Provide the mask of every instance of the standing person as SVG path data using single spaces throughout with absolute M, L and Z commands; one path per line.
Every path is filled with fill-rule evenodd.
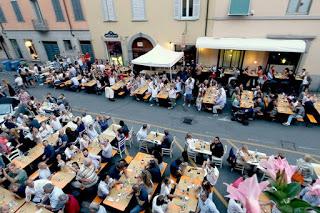
M 110 140 L 106 140 L 106 141 L 100 143 L 100 147 L 102 151 L 101 154 L 101 162 L 103 163 L 107 162 L 111 162 L 113 156 L 112 153 L 112 146 L 109 141 Z
M 303 74 L 303 79 L 300 89 L 300 91 L 304 92 L 307 88 L 308 89 L 312 81 L 312 80 L 308 72 L 306 71 L 304 71 Z
M 183 106 L 185 106 L 187 103 L 189 108 L 191 105 L 192 98 L 192 94 L 194 87 L 194 80 L 191 76 L 186 80 L 185 85 L 185 87 L 184 102 Z
M 43 200 L 40 206 L 44 207 L 52 211 L 54 211 L 56 212 L 64 208 L 64 204 L 66 203 L 60 202 L 59 196 L 64 195 L 64 192 L 59 188 L 50 183 L 47 183 L 47 184 L 43 186 L 43 188 L 45 195 Z M 47 203 L 51 203 L 49 205 L 45 204 Z
M 152 106 L 156 103 L 158 102 L 157 96 L 159 91 L 159 87 L 155 84 L 152 84 L 151 89 L 151 96 L 149 100 L 150 104 L 151 102 L 150 106 Z
M 198 203 L 197 212 L 200 213 L 220 213 L 216 206 L 213 202 L 209 197 L 209 196 L 208 192 L 205 192 L 205 191 L 201 193 L 200 196 Z
M 171 106 L 167 108 L 169 109 L 173 109 L 176 105 L 177 91 L 175 87 L 175 86 L 172 85 L 170 88 L 169 93 L 169 97 L 171 105 Z
M 3 87 L 2 92 L 3 92 L 7 91 L 9 95 L 10 96 L 12 97 L 16 95 L 16 93 L 12 86 L 11 86 L 7 80 L 3 79 L 2 82 Z M 20 76 L 16 75 L 15 76 L 15 83 L 18 89 L 23 88 L 23 84 L 22 79 Z

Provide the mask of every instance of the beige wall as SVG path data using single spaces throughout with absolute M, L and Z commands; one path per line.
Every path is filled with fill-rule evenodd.
M 18 22 L 14 13 L 13 9 L 11 5 L 11 0 L 1 0 L 0 5 L 5 15 L 7 22 L 2 24 L 6 30 L 34 30 L 33 26 L 32 21 L 36 17 L 30 1 L 31 0 L 17 0 L 23 17 L 26 22 Z M 42 14 L 44 18 L 47 22 L 50 30 L 69 30 L 69 24 L 68 26 L 66 11 L 62 0 L 60 0 L 61 7 L 64 14 L 65 22 L 56 22 L 56 18 L 51 1 L 47 0 L 38 0 L 39 5 L 41 9 Z M 72 7 L 71 0 L 65 0 L 67 8 L 70 18 L 71 25 L 74 30 L 87 30 L 88 26 L 86 21 L 75 21 Z M 85 18 L 86 18 L 85 9 L 82 7 Z M 82 5 L 85 0 L 82 0 Z
M 206 4 L 201 0 L 201 12 L 200 19 L 196 21 L 178 21 L 174 19 L 174 1 L 170 0 L 152 1 L 146 0 L 146 15 L 147 21 L 141 22 L 133 22 L 131 16 L 131 0 L 114 0 L 117 19 L 117 22 L 103 22 L 103 16 L 101 2 L 100 0 L 95 1 L 85 1 L 84 6 L 87 10 L 86 12 L 90 30 L 92 35 L 95 52 L 98 58 L 106 58 L 106 47 L 104 41 L 103 35 L 110 30 L 118 34 L 124 46 L 126 45 L 131 36 L 139 33 L 143 33 L 153 38 L 155 42 L 168 48 L 172 48 L 174 44 L 170 45 L 170 42 L 177 43 L 181 43 L 183 33 L 186 33 L 185 42 L 187 44 L 195 44 L 197 37 L 204 35 L 204 30 L 205 24 L 204 20 L 205 16 L 205 10 Z

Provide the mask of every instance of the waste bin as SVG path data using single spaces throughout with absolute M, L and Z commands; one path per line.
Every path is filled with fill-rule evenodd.
M 18 69 L 20 65 L 20 60 L 13 60 L 15 61 L 11 61 L 11 70 L 15 71 L 18 70 Z
M 1 62 L 3 69 L 7 71 L 11 71 L 11 64 L 10 60 L 5 60 Z

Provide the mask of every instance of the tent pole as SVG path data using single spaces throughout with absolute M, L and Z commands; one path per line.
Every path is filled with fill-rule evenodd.
M 170 80 L 172 83 L 172 71 L 171 68 L 173 67 L 170 67 Z

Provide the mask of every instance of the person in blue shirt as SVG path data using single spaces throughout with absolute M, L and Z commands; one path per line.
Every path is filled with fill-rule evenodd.
M 55 159 L 55 151 L 53 146 L 49 144 L 47 140 L 45 140 L 43 141 L 44 149 L 44 153 L 42 159 L 44 161 L 48 164 L 52 164 Z
M 143 210 L 144 210 L 148 203 L 148 193 L 146 187 L 143 185 L 134 184 L 132 187 L 132 192 L 130 192 L 134 195 L 136 203 L 135 207 L 132 209 L 131 209 L 130 213 L 138 213 Z
M 104 131 L 109 127 L 108 122 L 109 119 L 105 116 L 101 116 L 99 120 L 98 121 L 99 124 L 102 132 Z
M 38 129 L 41 127 L 41 126 L 37 119 L 33 118 L 35 117 L 30 117 L 31 123 L 30 121 L 30 126 L 31 128 L 34 127 Z
M 170 134 L 169 134 L 168 130 L 164 130 L 164 135 L 165 135 L 162 141 L 161 146 L 163 148 L 168 148 L 166 149 L 170 148 L 171 144 L 173 141 L 174 140 L 172 135 Z
M 177 159 L 171 163 L 170 168 L 170 172 L 173 177 L 180 178 L 182 174 L 182 172 L 180 166 L 182 163 L 181 159 L 179 158 Z
M 155 160 L 150 160 L 148 166 L 147 165 L 147 169 L 150 173 L 152 178 L 152 180 L 154 183 L 158 183 L 161 182 L 161 172 L 158 165 Z
M 63 153 L 67 145 L 68 141 L 68 136 L 65 134 L 63 129 L 60 129 L 59 132 L 58 141 L 55 147 L 54 148 L 56 153 Z

